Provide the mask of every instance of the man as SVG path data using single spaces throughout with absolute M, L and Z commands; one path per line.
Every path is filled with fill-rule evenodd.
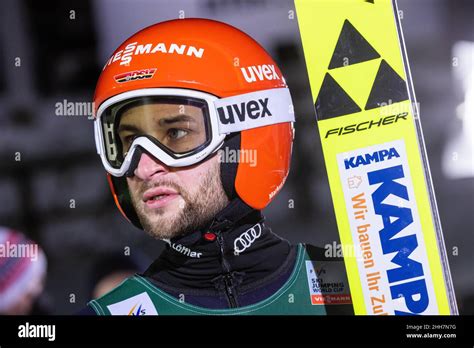
M 120 45 L 106 64 L 98 82 L 95 95 L 96 114 L 95 131 L 97 150 L 109 175 L 109 182 L 118 208 L 129 221 L 152 236 L 167 242 L 167 248 L 143 274 L 132 277 L 104 296 L 88 303 L 95 313 L 109 315 L 224 314 L 326 314 L 329 310 L 321 293 L 322 281 L 316 276 L 323 271 L 312 260 L 322 253 L 319 249 L 302 245 L 293 246 L 271 232 L 261 213 L 282 187 L 288 174 L 292 148 L 294 115 L 290 93 L 278 66 L 259 44 L 242 32 L 224 23 L 201 19 L 184 19 L 159 23 L 137 33 Z M 330 300 L 338 303 L 336 311 L 351 312 L 347 282 L 333 271 L 331 284 L 345 289 Z M 337 268 L 344 267 L 339 260 Z

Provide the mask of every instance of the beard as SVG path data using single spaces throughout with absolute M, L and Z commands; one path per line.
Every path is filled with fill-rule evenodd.
M 199 182 L 193 183 L 193 190 L 187 189 L 172 180 L 166 179 L 161 179 L 151 184 L 143 183 L 140 188 L 134 191 L 130 190 L 131 200 L 144 231 L 152 237 L 156 239 L 169 239 L 185 235 L 202 228 L 213 220 L 216 214 L 224 208 L 229 202 L 222 185 L 220 173 L 220 164 L 217 160 L 205 175 L 201 176 Z M 169 207 L 166 207 L 154 210 L 153 213 L 146 212 L 142 199 L 144 191 L 157 186 L 171 188 L 178 192 L 181 199 L 174 212 L 169 212 Z

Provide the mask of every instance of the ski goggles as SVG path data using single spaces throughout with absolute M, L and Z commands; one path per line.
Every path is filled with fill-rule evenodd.
M 288 88 L 277 88 L 248 93 L 220 99 L 210 94 L 192 90 L 168 88 L 153 88 L 126 92 L 106 100 L 97 110 L 94 126 L 97 151 L 107 172 L 118 177 L 131 174 L 137 164 L 141 151 L 144 150 L 169 167 L 181 167 L 193 165 L 203 160 L 221 148 L 227 135 L 231 133 L 278 123 L 295 122 L 291 97 Z

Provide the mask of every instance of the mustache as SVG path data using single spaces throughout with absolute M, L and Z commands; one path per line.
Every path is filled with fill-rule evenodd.
M 141 195 L 146 191 L 153 188 L 158 187 L 166 187 L 174 189 L 177 193 L 181 194 L 183 192 L 183 188 L 179 185 L 173 181 L 168 179 L 161 179 L 151 183 L 144 183 L 140 186 L 139 193 Z

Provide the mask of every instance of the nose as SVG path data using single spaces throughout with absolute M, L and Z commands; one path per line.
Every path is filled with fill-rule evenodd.
M 161 162 L 145 152 L 141 154 L 139 162 L 134 172 L 135 176 L 144 181 L 148 181 L 152 179 L 155 175 L 162 175 L 168 172 L 167 167 Z

